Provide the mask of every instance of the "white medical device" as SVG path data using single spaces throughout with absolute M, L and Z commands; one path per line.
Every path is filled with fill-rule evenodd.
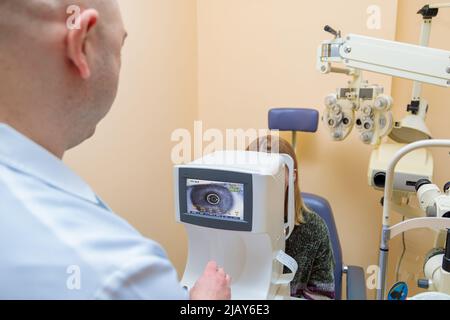
M 441 8 L 450 8 L 450 3 L 425 5 L 418 13 L 422 16 L 422 29 L 420 39 L 420 45 L 416 45 L 353 34 L 344 37 L 328 25 L 324 30 L 334 35 L 335 39 L 324 41 L 319 47 L 317 53 L 317 69 L 324 74 L 339 73 L 351 76 L 348 86 L 337 89 L 337 92 L 326 97 L 325 102 L 326 109 L 321 119 L 327 127 L 333 140 L 342 141 L 356 128 L 360 138 L 364 143 L 374 146 L 368 170 L 369 185 L 378 190 L 383 189 L 387 164 L 395 153 L 406 144 L 421 140 L 431 139 L 431 134 L 425 123 L 428 105 L 422 97 L 422 84 L 425 83 L 450 88 L 450 51 L 428 47 L 433 17 L 437 16 Z M 396 211 L 407 217 L 420 215 L 422 213 L 409 207 L 410 197 L 415 193 L 414 185 L 420 179 L 432 179 L 433 169 L 433 157 L 427 150 L 420 150 L 408 155 L 397 167 L 394 186 Z M 363 70 L 408 79 L 414 81 L 411 103 L 407 107 L 408 115 L 400 121 L 395 121 L 392 114 L 393 98 L 384 93 L 384 88 L 377 85 L 372 85 L 363 80 Z M 387 143 L 384 138 L 389 137 L 397 144 Z
M 281 154 L 238 151 L 225 151 L 211 154 L 189 164 L 174 167 L 176 220 L 185 226 L 189 240 L 188 260 L 181 284 L 190 289 L 202 274 L 207 263 L 212 260 L 217 262 L 232 278 L 231 290 L 233 299 L 287 299 L 290 295 L 290 284 L 298 268 L 295 260 L 285 254 L 285 242 L 294 228 L 294 163 L 291 157 Z M 289 171 L 288 206 L 287 224 L 284 220 L 286 183 L 285 177 Z M 289 269 L 291 273 L 283 274 L 284 266 Z
M 333 140 L 342 142 L 355 127 L 362 142 L 374 146 L 368 170 L 369 185 L 380 191 L 384 186 L 386 167 L 393 154 L 406 144 L 421 140 L 431 139 L 431 134 L 425 123 L 428 106 L 427 101 L 422 98 L 422 84 L 425 83 L 450 88 L 450 51 L 428 48 L 431 30 L 432 19 L 437 16 L 440 8 L 450 7 L 450 3 L 425 5 L 418 13 L 423 17 L 420 45 L 416 45 L 352 34 L 345 37 L 327 25 L 324 30 L 334 35 L 335 39 L 324 41 L 318 49 L 317 56 L 317 68 L 322 74 L 339 73 L 351 76 L 348 86 L 337 89 L 337 93 L 326 96 L 325 103 L 326 108 L 322 120 L 328 129 Z M 427 150 L 420 150 L 408 155 L 397 167 L 394 186 L 394 210 L 406 217 L 418 216 L 423 213 L 410 206 L 410 198 L 415 195 L 414 184 L 420 179 L 432 179 L 433 169 L 433 157 Z M 408 115 L 400 121 L 394 120 L 392 112 L 393 98 L 384 93 L 384 88 L 377 85 L 372 85 L 363 80 L 363 70 L 413 80 L 414 84 L 411 103 L 407 107 Z M 396 144 L 386 143 L 386 137 L 390 137 Z
M 430 251 L 425 258 L 423 271 L 426 279 L 421 279 L 417 282 L 419 287 L 431 291 L 435 291 L 447 294 L 450 294 L 450 230 L 441 230 L 436 238 L 435 248 Z M 443 189 L 444 193 L 441 193 L 440 188 L 427 179 L 422 179 L 416 183 L 417 196 L 421 209 L 425 212 L 427 217 L 450 218 L 450 182 L 446 183 Z
M 441 231 L 436 238 L 435 248 L 428 253 L 425 259 L 423 271 L 426 278 L 418 280 L 418 286 L 421 288 L 448 294 L 450 294 L 450 230 L 445 231 Z M 425 212 L 427 217 L 450 218 L 450 182 L 446 183 L 442 193 L 438 186 L 434 184 L 429 180 L 425 179 L 418 181 L 416 185 L 417 196 L 421 209 Z
M 429 253 L 425 259 L 423 271 L 426 279 L 420 279 L 418 282 L 418 286 L 421 288 L 426 289 L 432 292 L 438 292 L 450 295 L 450 231 L 447 231 L 447 238 L 446 245 L 445 249 L 434 250 Z
M 426 202 L 427 212 L 431 210 L 429 204 L 434 202 L 436 217 L 425 217 L 423 210 L 409 207 L 409 199 L 415 192 L 415 184 L 421 179 L 431 180 L 433 169 L 433 161 L 430 152 L 421 148 L 449 146 L 450 142 L 442 140 L 428 141 L 432 136 L 425 123 L 428 106 L 427 101 L 422 98 L 422 83 L 450 88 L 450 51 L 437 49 L 428 47 L 433 17 L 437 16 L 441 8 L 450 8 L 450 3 L 425 5 L 418 13 L 422 16 L 422 28 L 419 45 L 410 44 L 353 34 L 342 37 L 341 33 L 326 25 L 325 30 L 334 35 L 334 39 L 322 43 L 317 52 L 317 69 L 324 74 L 339 73 L 352 77 L 347 86 L 339 89 L 324 100 L 326 108 L 322 118 L 334 141 L 343 141 L 355 126 L 362 141 L 375 147 L 372 153 L 368 174 L 370 185 L 377 189 L 384 189 L 383 212 L 383 226 L 380 250 L 380 273 L 377 294 L 378 299 L 384 298 L 389 240 L 399 234 L 415 228 L 427 227 L 440 231 L 450 227 L 450 219 L 439 217 L 439 213 L 446 210 L 446 198 L 439 196 L 433 188 L 425 186 L 418 196 Z M 407 107 L 408 115 L 400 121 L 394 120 L 392 115 L 393 99 L 385 93 L 383 88 L 363 80 L 362 71 L 367 71 L 407 79 L 414 81 L 411 103 Z M 426 276 L 437 281 L 435 276 L 439 274 L 440 284 L 432 287 L 446 293 L 448 286 L 446 272 L 440 273 L 434 257 L 425 269 Z M 411 219 L 391 227 L 389 221 L 390 210 L 394 210 Z M 382 143 L 389 136 L 397 145 Z
M 364 143 L 376 146 L 380 144 L 382 139 L 387 136 L 399 143 L 405 144 L 424 139 L 430 139 L 431 135 L 425 124 L 428 103 L 421 97 L 422 91 L 422 82 L 443 87 L 450 87 L 450 51 L 443 50 L 427 47 L 429 43 L 432 21 L 437 15 L 440 8 L 450 7 L 450 3 L 424 6 L 419 12 L 423 18 L 422 31 L 419 45 L 410 44 L 353 34 L 344 37 L 327 25 L 324 30 L 334 35 L 335 39 L 323 42 L 317 51 L 317 69 L 324 74 L 333 73 L 341 73 L 353 77 L 347 87 L 339 88 L 336 93 L 329 95 L 325 100 L 326 109 L 322 119 L 329 130 L 333 140 L 338 141 L 344 140 L 356 126 L 360 137 Z M 414 80 L 412 101 L 407 110 L 410 114 L 400 121 L 394 121 L 391 111 L 393 104 L 393 99 L 384 93 L 384 89 L 377 85 L 371 85 L 363 79 L 362 70 L 408 79 Z M 342 64 L 346 67 L 336 67 L 335 64 Z
M 410 153 L 401 160 L 396 167 L 396 171 L 394 177 L 394 191 L 404 193 L 415 193 L 416 191 L 415 186 L 418 181 L 424 179 L 432 180 L 434 167 L 431 153 L 425 149 L 421 149 Z M 371 186 L 378 190 L 384 190 L 386 178 L 386 171 L 390 161 L 393 157 L 404 145 L 398 144 L 386 143 L 379 146 L 372 152 L 369 164 L 368 181 L 370 186 Z
M 384 199 L 382 225 L 382 232 L 380 244 L 379 265 L 380 270 L 379 273 L 377 289 L 377 299 L 384 299 L 385 295 L 386 276 L 388 261 L 389 244 L 390 240 L 399 235 L 410 230 L 421 228 L 427 228 L 435 230 L 446 235 L 445 252 L 440 252 L 435 250 L 425 258 L 424 274 L 426 278 L 419 281 L 418 286 L 450 295 L 450 213 L 448 205 L 449 196 L 449 183 L 444 187 L 445 195 L 442 195 L 437 187 L 432 185 L 426 180 L 420 180 L 416 183 L 417 195 L 422 210 L 427 213 L 420 216 L 409 219 L 395 225 L 391 226 L 390 221 L 390 212 L 394 208 L 392 198 L 394 191 L 394 186 L 396 167 L 402 158 L 413 152 L 425 148 L 437 147 L 442 148 L 450 148 L 450 140 L 423 140 L 405 146 L 396 152 L 389 163 L 386 172 L 386 182 L 384 192 Z M 442 246 L 444 241 L 440 240 L 438 235 L 435 248 L 442 242 Z
M 441 217 L 450 218 L 450 182 L 446 183 L 443 189 L 444 193 L 441 192 L 438 186 L 437 186 L 427 179 L 423 179 L 418 181 L 416 185 L 417 193 L 417 197 L 419 201 L 421 207 L 428 217 Z

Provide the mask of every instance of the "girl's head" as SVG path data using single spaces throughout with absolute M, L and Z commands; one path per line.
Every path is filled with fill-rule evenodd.
M 251 143 L 247 149 L 247 150 L 254 151 L 272 153 L 286 154 L 290 156 L 294 161 L 294 175 L 295 212 L 295 223 L 298 225 L 303 222 L 303 211 L 309 211 L 309 210 L 304 203 L 301 194 L 298 181 L 298 163 L 295 152 L 293 148 L 289 142 L 284 139 L 280 137 L 271 135 L 267 135 L 259 138 Z M 286 174 L 286 186 L 288 186 L 288 177 Z

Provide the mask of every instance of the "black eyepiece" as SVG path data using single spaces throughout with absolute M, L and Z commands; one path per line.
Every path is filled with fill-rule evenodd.
M 430 180 L 426 179 L 421 179 L 417 181 L 415 185 L 415 190 L 418 191 L 421 187 L 425 185 L 433 183 Z
M 383 188 L 385 187 L 386 179 L 386 174 L 383 172 L 379 172 L 375 174 L 373 178 L 374 185 L 379 188 Z
M 450 190 L 450 181 L 445 184 L 443 189 L 445 193 L 449 190 Z

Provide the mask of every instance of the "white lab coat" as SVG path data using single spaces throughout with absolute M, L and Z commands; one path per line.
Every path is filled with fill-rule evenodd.
M 116 215 L 100 200 L 86 183 L 76 175 L 57 158 L 40 146 L 8 126 L 0 123 L 0 299 L 187 299 L 187 293 L 178 282 L 176 272 L 162 248 L 156 243 L 143 237 L 125 221 Z

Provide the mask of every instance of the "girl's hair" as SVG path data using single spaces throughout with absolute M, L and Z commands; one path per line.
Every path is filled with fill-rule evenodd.
M 253 151 L 272 153 L 286 154 L 290 156 L 294 161 L 294 168 L 297 179 L 294 187 L 295 201 L 295 224 L 298 225 L 304 222 L 303 212 L 312 212 L 305 204 L 301 195 L 298 178 L 298 163 L 294 148 L 293 148 L 289 142 L 284 139 L 280 137 L 271 135 L 267 135 L 259 138 L 251 143 L 246 150 Z

